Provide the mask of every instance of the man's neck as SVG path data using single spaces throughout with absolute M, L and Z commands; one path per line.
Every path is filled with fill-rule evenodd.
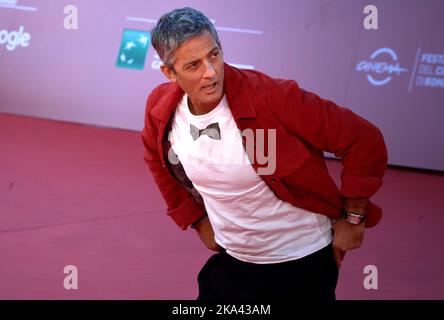
M 209 105 L 205 106 L 203 105 L 197 106 L 192 103 L 189 97 L 188 98 L 188 105 L 190 112 L 194 115 L 202 115 L 210 112 L 215 108 L 216 108 L 220 101 L 217 104 L 213 105 Z

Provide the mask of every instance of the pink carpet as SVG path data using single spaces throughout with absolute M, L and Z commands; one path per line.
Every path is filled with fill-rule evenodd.
M 0 299 L 194 299 L 197 295 L 196 275 L 211 253 L 203 247 L 193 230 L 182 232 L 165 214 L 165 205 L 142 158 L 143 150 L 138 132 L 95 127 L 5 114 L 0 115 Z M 444 256 L 442 252 L 444 223 L 444 174 L 390 168 L 387 172 L 384 185 L 373 199 L 384 208 L 384 218 L 376 228 L 367 229 L 365 242 L 361 249 L 349 252 L 342 267 L 337 292 L 338 299 L 444 299 Z M 63 285 L 64 276 L 63 270 L 66 265 L 75 265 L 78 270 L 78 290 L 66 290 Z M 365 289 L 363 283 L 366 276 L 363 272 L 366 265 L 375 265 L 378 272 L 378 289 Z M 329 160 L 328 166 L 337 181 L 341 166 L 338 161 Z

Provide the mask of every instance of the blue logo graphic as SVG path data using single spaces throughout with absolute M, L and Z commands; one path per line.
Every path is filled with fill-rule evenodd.
M 125 29 L 123 33 L 122 39 L 118 56 L 116 64 L 117 67 L 124 68 L 137 69 L 141 70 L 144 68 L 145 60 L 148 50 L 151 39 L 150 33 L 148 31 Z
M 399 75 L 403 72 L 409 71 L 407 69 L 400 66 L 396 52 L 392 49 L 385 47 L 378 49 L 370 56 L 370 61 L 365 60 L 358 63 L 356 67 L 356 72 L 363 72 L 367 73 L 367 79 L 372 85 L 377 86 L 382 86 L 386 84 L 392 80 L 392 75 Z M 384 56 L 388 57 L 391 62 L 381 61 L 375 60 L 378 58 L 384 57 Z

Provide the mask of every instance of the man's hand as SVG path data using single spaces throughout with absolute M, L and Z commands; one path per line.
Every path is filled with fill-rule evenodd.
M 357 225 L 353 225 L 351 224 L 343 218 L 337 220 L 333 227 L 334 234 L 333 235 L 333 250 L 335 259 L 337 264 L 340 269 L 342 262 L 345 255 L 346 251 L 361 247 L 364 235 L 365 224 L 361 223 Z
M 213 251 L 219 252 L 222 248 L 215 242 L 214 236 L 214 232 L 210 222 L 208 216 L 205 216 L 195 227 L 195 229 L 199 235 L 200 238 L 207 248 Z
M 363 240 L 365 228 L 365 222 L 355 225 L 351 224 L 343 218 L 339 218 L 333 226 L 334 235 L 333 236 L 333 246 L 334 256 L 338 267 L 341 267 L 342 261 L 345 255 L 346 251 L 361 247 L 361 245 Z M 345 210 L 365 215 L 369 204 L 368 198 L 345 198 Z

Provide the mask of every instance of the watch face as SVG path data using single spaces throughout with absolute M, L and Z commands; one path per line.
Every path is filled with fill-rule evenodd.
M 349 214 L 347 219 L 349 223 L 354 224 L 360 224 L 362 220 L 362 217 L 357 215 Z

